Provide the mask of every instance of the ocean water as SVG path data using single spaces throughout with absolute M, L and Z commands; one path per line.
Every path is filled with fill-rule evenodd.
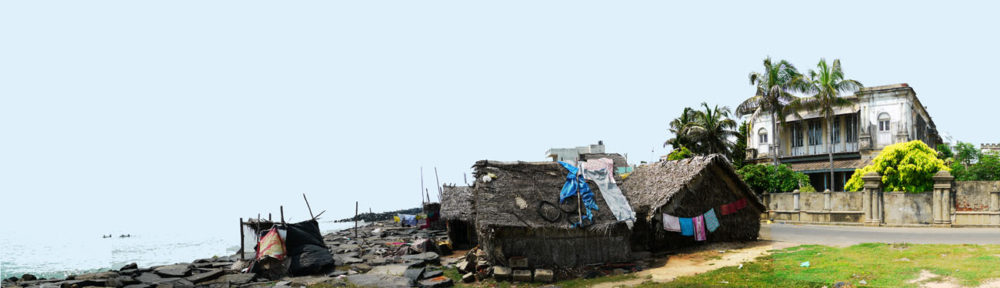
M 239 234 L 235 227 L 231 229 L 203 229 L 187 231 L 170 231 L 151 229 L 134 233 L 129 238 L 119 238 L 119 233 L 114 233 L 112 238 L 103 238 L 100 232 L 91 232 L 71 231 L 67 233 L 54 232 L 14 233 L 10 231 L 0 234 L 0 274 L 1 278 L 18 277 L 26 273 L 47 278 L 63 278 L 70 275 L 118 268 L 132 262 L 138 263 L 140 267 L 188 262 L 198 259 L 237 254 L 240 247 Z M 320 227 L 324 234 L 343 229 L 354 227 L 354 223 L 336 223 L 328 221 L 320 221 Z

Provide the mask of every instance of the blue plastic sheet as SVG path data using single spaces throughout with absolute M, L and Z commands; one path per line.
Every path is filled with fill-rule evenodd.
M 565 199 L 575 195 L 579 192 L 585 210 L 584 219 L 589 220 L 592 224 L 593 220 L 593 215 L 591 210 L 599 210 L 599 209 L 594 199 L 594 195 L 587 184 L 582 173 L 580 173 L 578 168 L 566 162 L 559 161 L 560 164 L 569 171 L 566 177 L 566 181 L 560 193 L 560 203 L 563 203 Z M 575 227 L 582 227 L 585 223 L 577 223 L 572 226 Z

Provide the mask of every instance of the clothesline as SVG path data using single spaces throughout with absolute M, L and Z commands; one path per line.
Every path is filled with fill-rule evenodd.
M 713 232 L 718 229 L 720 225 L 714 208 L 710 208 L 709 210 L 695 217 L 679 217 L 662 212 L 663 229 L 667 231 L 680 232 L 682 236 L 694 236 L 696 241 L 703 241 L 707 240 L 706 232 Z M 742 198 L 734 202 L 721 205 L 719 210 L 722 215 L 727 215 L 732 214 L 746 207 L 747 203 L 747 198 Z

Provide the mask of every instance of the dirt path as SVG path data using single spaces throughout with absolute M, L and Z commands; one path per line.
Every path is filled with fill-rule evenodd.
M 638 279 L 618 282 L 601 283 L 592 287 L 599 288 L 628 287 L 637 285 L 649 280 L 661 283 L 672 281 L 678 277 L 698 274 L 729 266 L 738 266 L 742 263 L 750 262 L 757 258 L 769 254 L 768 250 L 785 248 L 795 246 L 795 244 L 783 242 L 759 241 L 748 243 L 717 243 L 686 250 L 662 259 L 658 259 L 651 268 L 637 273 Z

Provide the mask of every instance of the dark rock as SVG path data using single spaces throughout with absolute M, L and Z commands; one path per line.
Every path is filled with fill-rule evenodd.
M 429 263 L 439 263 L 440 258 L 438 254 L 434 252 L 424 252 L 424 253 L 409 255 L 405 255 L 401 257 L 404 261 L 410 261 L 414 260 L 421 261 Z
M 360 264 L 355 264 L 351 265 L 351 268 L 357 271 L 364 273 L 369 271 L 373 268 L 371 266 L 363 263 L 358 263 Z
M 347 271 L 339 270 L 335 271 L 334 271 L 328 274 L 327 276 L 332 277 L 337 277 L 347 275 Z
M 476 281 L 475 275 L 474 274 L 470 272 L 471 273 L 467 273 L 462 276 L 462 281 L 466 283 L 470 283 Z
M 133 262 L 133 263 L 128 264 L 120 268 L 119 271 L 121 271 L 133 269 L 138 269 L 138 267 L 137 263 Z
M 99 282 L 92 280 L 72 280 L 60 282 L 60 287 L 72 288 L 75 287 L 102 286 L 106 284 L 104 281 Z
M 440 287 L 450 287 L 454 285 L 452 279 L 445 277 L 441 276 L 438 277 L 421 281 L 419 283 L 421 287 L 429 287 L 433 288 Z
M 428 270 L 423 273 L 422 278 L 426 279 L 439 277 L 443 275 L 443 271 L 439 270 Z
M 139 283 L 137 284 L 133 284 L 125 286 L 123 287 L 126 288 L 149 288 L 153 287 L 152 285 L 144 283 Z
M 404 277 L 375 274 L 359 274 L 355 275 L 346 276 L 347 281 L 356 286 L 363 287 L 411 287 L 410 280 Z
M 154 273 L 150 272 L 145 272 L 147 273 L 143 273 L 137 277 L 135 277 L 135 280 L 137 280 L 143 283 L 154 284 L 162 280 L 162 277 Z
M 165 278 L 157 283 L 156 282 L 157 287 L 165 287 L 186 288 L 193 288 L 195 284 L 183 278 Z
M 18 280 L 18 278 L 16 277 L 10 277 L 6 279 L 4 279 L 10 282 L 17 282 Z
M 841 282 L 837 282 L 832 286 L 835 288 L 842 288 L 849 287 L 848 283 L 847 283 L 840 281 Z
M 470 266 L 469 262 L 464 261 L 460 261 L 456 266 L 457 269 L 461 272 L 473 272 L 474 269 L 470 270 L 469 267 Z
M 184 279 L 186 279 L 194 283 L 198 283 L 215 279 L 222 275 L 225 272 L 222 270 L 209 270 L 211 271 L 195 274 Z
M 128 285 L 141 283 L 132 277 L 126 276 L 117 276 L 115 277 L 111 277 L 106 280 L 105 285 L 109 287 L 122 287 Z
M 154 270 L 155 273 L 161 276 L 168 277 L 181 277 L 188 276 L 191 269 L 191 265 L 187 264 L 178 264 L 176 265 L 172 265 L 162 266 L 155 269 Z
M 138 274 L 139 270 L 137 269 L 127 269 L 123 270 L 120 270 L 119 274 L 122 275 L 128 275 L 133 276 L 137 274 Z
M 100 279 L 100 282 L 104 282 L 108 279 L 117 277 L 120 275 L 116 272 L 112 271 L 102 272 L 84 274 L 75 276 L 75 279 L 80 280 L 96 280 Z
M 255 275 L 248 273 L 242 273 L 238 274 L 230 274 L 226 275 L 221 278 L 220 282 L 225 282 L 234 285 L 240 285 L 248 283 L 252 281 Z
M 418 280 L 420 280 L 422 275 L 425 270 L 425 268 L 421 267 L 419 268 L 410 268 L 405 271 L 403 276 L 409 279 L 414 282 Z
M 38 279 L 35 275 L 29 274 L 23 274 L 20 279 L 20 281 L 31 281 L 38 280 Z

